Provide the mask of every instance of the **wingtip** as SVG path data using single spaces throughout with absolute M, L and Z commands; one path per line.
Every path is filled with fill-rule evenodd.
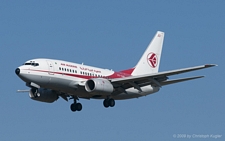
M 217 64 L 206 64 L 205 67 L 210 67 L 219 66 Z

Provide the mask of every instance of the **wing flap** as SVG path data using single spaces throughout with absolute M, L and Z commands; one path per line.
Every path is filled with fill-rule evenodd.
M 182 78 L 178 79 L 170 80 L 161 82 L 160 84 L 163 86 L 167 85 L 181 82 L 191 80 L 202 78 L 205 76 L 197 76 L 195 77 Z

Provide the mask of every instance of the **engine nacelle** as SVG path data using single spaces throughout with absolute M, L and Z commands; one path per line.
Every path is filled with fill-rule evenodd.
M 109 80 L 102 78 L 91 78 L 93 79 L 88 79 L 90 80 L 86 81 L 85 85 L 85 89 L 86 91 L 92 93 L 90 94 L 106 95 L 110 95 L 113 91 L 114 90 L 113 86 Z
M 51 90 L 47 89 L 39 88 L 40 89 L 35 88 L 31 88 L 29 94 L 29 96 L 31 99 L 43 102 L 51 103 L 57 100 L 59 97 L 56 93 Z

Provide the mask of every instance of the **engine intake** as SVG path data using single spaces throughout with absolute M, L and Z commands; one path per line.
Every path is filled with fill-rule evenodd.
M 86 91 L 92 93 L 90 94 L 106 95 L 110 95 L 113 91 L 114 90 L 113 86 L 109 80 L 102 78 L 91 78 L 93 79 L 88 79 L 90 80 L 86 81 L 85 85 L 85 89 Z
M 29 93 L 29 97 L 34 100 L 44 102 L 51 103 L 55 101 L 59 98 L 58 94 L 52 91 L 52 90 L 40 88 L 39 89 L 35 88 L 31 88 Z

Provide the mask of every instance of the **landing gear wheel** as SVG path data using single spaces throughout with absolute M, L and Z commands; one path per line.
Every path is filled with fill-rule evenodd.
M 70 107 L 71 111 L 75 112 L 76 110 L 76 104 L 74 102 L 73 105 L 72 103 Z
M 111 98 L 109 99 L 105 99 L 103 102 L 104 107 L 107 108 L 110 106 L 110 107 L 114 107 L 115 105 L 115 100 Z
M 76 111 L 81 111 L 82 109 L 82 104 L 80 103 L 73 103 L 73 105 L 72 103 L 70 107 L 71 111 L 75 112 Z
M 108 100 L 108 104 L 110 107 L 114 107 L 115 105 L 115 100 L 114 99 L 110 99 Z
M 81 103 L 77 103 L 77 100 L 79 100 L 77 96 L 73 96 L 73 97 L 69 99 L 73 99 L 74 101 L 73 105 L 72 103 L 70 107 L 71 111 L 75 112 L 76 111 L 81 111 L 82 109 L 82 104 Z
M 78 103 L 74 106 L 76 106 L 76 110 L 79 111 L 83 110 L 82 109 L 82 104 L 80 103 Z
M 104 107 L 107 108 L 109 107 L 108 99 L 105 99 L 103 102 Z

